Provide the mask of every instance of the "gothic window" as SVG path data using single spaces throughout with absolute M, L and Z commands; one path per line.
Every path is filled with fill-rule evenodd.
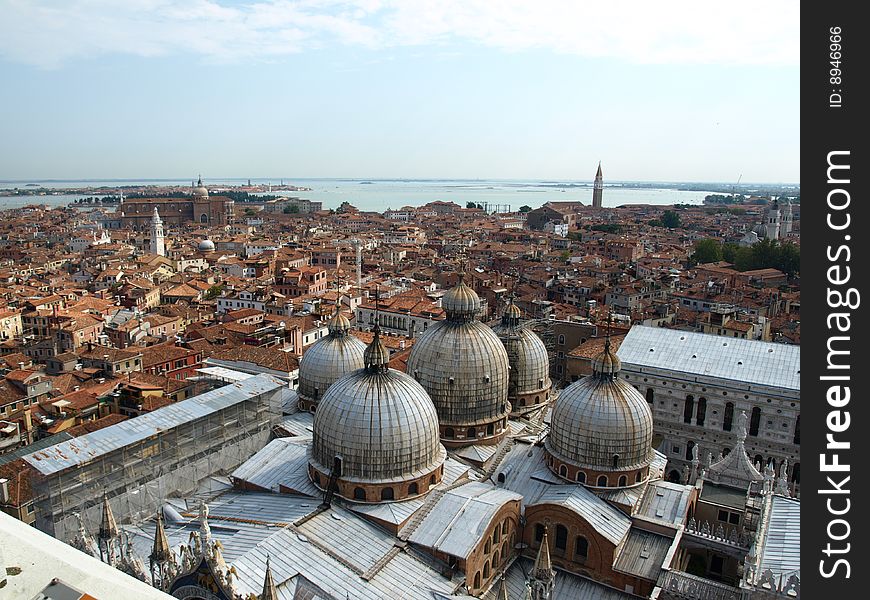
M 693 396 L 689 395 L 685 398 L 684 413 L 684 423 L 691 423 L 692 417 L 694 410 L 694 400 Z
M 696 417 L 696 424 L 700 426 L 704 425 L 706 413 L 706 399 L 702 397 L 698 400 L 697 412 Z
M 755 407 L 752 409 L 750 422 L 749 435 L 757 436 L 759 432 L 759 428 L 761 417 L 761 411 L 759 407 Z
M 725 431 L 731 431 L 732 427 L 734 411 L 734 403 L 730 402 L 726 403 L 724 412 L 723 429 Z

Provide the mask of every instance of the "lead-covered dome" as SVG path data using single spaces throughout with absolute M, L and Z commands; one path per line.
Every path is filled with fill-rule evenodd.
M 192 189 L 192 196 L 200 198 L 207 198 L 209 194 L 207 188 L 203 184 L 200 177 L 197 182 L 196 186 Z
M 531 330 L 523 326 L 521 312 L 511 298 L 500 323 L 492 328 L 504 346 L 509 358 L 509 374 L 508 399 L 512 408 L 511 415 L 520 415 L 545 405 L 549 401 L 552 384 L 549 374 L 549 356 L 543 341 Z
M 336 470 L 336 493 L 351 500 L 370 502 L 385 500 L 398 500 L 424 493 L 441 479 L 446 451 L 439 441 L 438 418 L 435 408 L 423 387 L 406 374 L 388 367 L 389 355 L 376 330 L 374 339 L 365 352 L 366 362 L 365 367 L 343 376 L 331 386 L 320 402 L 314 419 L 312 452 L 310 462 L 311 475 L 317 485 L 324 488 L 332 471 Z
M 215 246 L 214 242 L 208 239 L 204 239 L 199 242 L 198 247 L 198 251 L 203 252 L 212 252 L 215 250 Z
M 653 426 L 652 414 L 644 396 L 632 386 L 618 377 L 620 362 L 611 349 L 608 338 L 603 352 L 593 360 L 593 374 L 572 384 L 561 393 L 553 408 L 549 435 L 545 444 L 550 468 L 561 477 L 595 487 L 623 487 L 633 485 L 645 479 L 654 453 L 652 446 Z
M 337 305 L 336 311 L 328 323 L 328 334 L 316 342 L 304 353 L 299 366 L 299 382 L 298 391 L 300 408 L 307 410 L 314 408 L 332 384 L 341 377 L 364 366 L 364 354 L 366 347 L 362 341 L 349 333 L 351 326 L 349 320 L 341 312 Z
M 475 443 L 496 443 L 504 434 L 510 407 L 507 397 L 509 364 L 504 346 L 492 329 L 474 318 L 481 306 L 480 299 L 472 289 L 465 285 L 461 274 L 459 283 L 445 294 L 442 304 L 447 314 L 446 320 L 437 323 L 427 329 L 413 346 L 407 364 L 407 372 L 426 389 L 438 412 L 442 439 L 445 444 L 457 446 Z

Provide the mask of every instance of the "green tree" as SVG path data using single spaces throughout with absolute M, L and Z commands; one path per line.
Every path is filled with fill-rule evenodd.
M 211 300 L 217 297 L 222 293 L 224 287 L 223 283 L 218 285 L 214 285 L 207 290 L 203 296 L 205 300 Z
M 298 214 L 300 211 L 299 206 L 295 204 L 291 204 L 284 207 L 283 212 L 285 214 Z
M 704 239 L 696 242 L 693 253 L 690 258 L 690 264 L 693 265 L 722 261 L 722 247 L 718 241 L 711 239 Z
M 722 260 L 733 264 L 735 261 L 737 252 L 740 247 L 738 244 L 731 242 L 727 242 L 722 245 Z
M 524 205 L 519 208 L 519 212 L 524 213 L 530 212 L 532 209 L 531 207 L 527 205 Z
M 680 216 L 674 211 L 670 210 L 666 210 L 662 216 L 661 221 L 664 227 L 671 228 L 676 228 L 680 227 L 681 221 Z
M 800 273 L 800 248 L 795 244 L 789 242 L 780 245 L 777 249 L 777 258 L 774 267 L 790 276 L 793 276 Z

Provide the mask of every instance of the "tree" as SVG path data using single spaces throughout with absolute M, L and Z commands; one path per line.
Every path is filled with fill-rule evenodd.
M 662 216 L 661 221 L 664 227 L 671 228 L 671 229 L 680 227 L 681 221 L 680 216 L 675 212 L 671 210 L 666 210 Z
M 696 241 L 694 251 L 690 258 L 690 264 L 693 265 L 716 262 L 722 260 L 722 249 L 720 243 L 713 239 L 705 239 Z
M 779 246 L 777 259 L 775 265 L 776 268 L 790 276 L 800 273 L 800 248 L 795 244 L 788 242 Z
M 736 255 L 740 247 L 738 244 L 731 242 L 727 242 L 722 245 L 722 260 L 734 264 L 736 259 Z
M 221 294 L 224 288 L 223 284 L 218 284 L 220 285 L 215 285 L 211 287 L 207 290 L 203 296 L 205 300 L 211 300 L 215 298 Z
M 531 211 L 532 209 L 531 207 L 527 205 L 524 205 L 519 208 L 519 212 L 522 213 L 526 213 Z
M 295 204 L 291 204 L 284 207 L 283 212 L 285 214 L 298 214 L 300 211 L 299 206 Z

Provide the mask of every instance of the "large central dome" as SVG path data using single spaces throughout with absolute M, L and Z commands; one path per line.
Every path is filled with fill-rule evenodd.
M 331 473 L 337 475 L 336 492 L 345 498 L 365 502 L 403 499 L 424 493 L 441 479 L 446 451 L 439 441 L 437 412 L 423 387 L 404 373 L 388 368 L 389 354 L 384 347 L 376 330 L 374 339 L 365 352 L 365 367 L 346 375 L 334 383 L 323 397 L 315 414 L 310 472 L 316 484 L 325 488 Z
M 652 448 L 653 417 L 645 398 L 632 386 L 618 377 L 621 362 L 612 350 L 608 338 L 603 352 L 593 360 L 593 374 L 572 384 L 561 393 L 553 408 L 550 432 L 545 444 L 550 468 L 562 478 L 599 488 L 632 486 L 646 479 L 654 452 Z
M 349 333 L 351 325 L 348 319 L 340 312 L 340 308 L 336 305 L 336 311 L 328 325 L 329 334 L 316 342 L 304 353 L 299 366 L 299 382 L 298 391 L 300 408 L 304 410 L 314 409 L 331 385 L 342 376 L 363 367 L 364 363 L 363 355 L 366 348 L 364 343 Z
M 407 373 L 414 377 L 426 390 L 434 403 L 438 413 L 442 440 L 447 446 L 458 446 L 476 443 L 496 443 L 505 434 L 510 405 L 507 399 L 509 365 L 507 353 L 501 341 L 491 328 L 474 318 L 481 307 L 481 301 L 475 292 L 465 284 L 461 273 L 459 283 L 444 295 L 442 305 L 447 315 L 446 319 L 428 328 L 413 346 L 407 364 Z

